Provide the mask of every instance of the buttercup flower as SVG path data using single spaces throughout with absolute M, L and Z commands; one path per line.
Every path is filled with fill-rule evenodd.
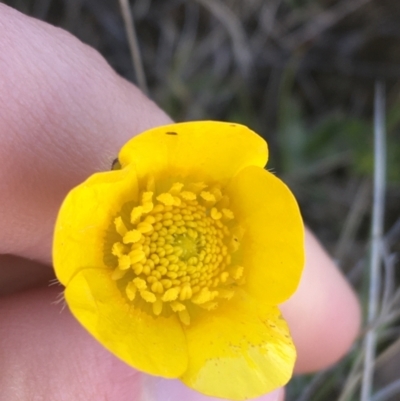
M 73 315 L 105 347 L 128 364 L 141 371 L 167 378 L 178 378 L 190 387 L 208 395 L 236 400 L 242 400 L 258 396 L 285 384 L 291 376 L 296 354 L 286 325 L 277 306 L 291 295 L 298 285 L 303 265 L 303 226 L 296 201 L 286 186 L 272 174 L 263 169 L 267 160 L 267 146 L 263 139 L 243 125 L 217 122 L 190 122 L 155 128 L 133 138 L 121 149 L 116 170 L 95 174 L 70 192 L 62 205 L 55 228 L 54 265 L 58 279 L 66 287 L 65 298 Z

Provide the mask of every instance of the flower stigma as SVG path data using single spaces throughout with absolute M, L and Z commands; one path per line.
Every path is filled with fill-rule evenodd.
M 113 255 L 115 267 L 111 276 L 127 300 L 153 316 L 168 316 L 175 313 L 184 325 L 190 325 L 191 317 L 201 309 L 210 310 L 217 308 L 220 303 L 230 299 L 234 294 L 236 287 L 244 282 L 241 263 L 240 241 L 243 235 L 243 230 L 236 220 L 233 212 L 229 207 L 229 198 L 222 193 L 219 185 L 207 185 L 203 183 L 190 183 L 174 182 L 166 192 L 157 193 L 154 189 L 154 180 L 149 180 L 145 189 L 139 196 L 140 202 L 129 206 L 129 213 L 122 212 L 114 218 L 112 229 L 116 232 L 117 241 L 113 241 L 105 250 Z

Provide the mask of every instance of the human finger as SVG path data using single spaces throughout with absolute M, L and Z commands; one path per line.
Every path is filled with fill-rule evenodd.
M 151 127 L 171 122 L 169 117 L 139 91 L 136 87 L 117 75 L 97 52 L 64 31 L 24 15 L 0 3 L 0 142 L 0 158 L 2 165 L 0 172 L 0 220 L 6 229 L 0 231 L 0 253 L 15 254 L 47 263 L 51 263 L 51 241 L 56 214 L 67 192 L 94 172 L 109 169 L 121 146 L 131 137 Z

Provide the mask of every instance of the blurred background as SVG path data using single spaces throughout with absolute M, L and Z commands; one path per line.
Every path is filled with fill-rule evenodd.
M 266 138 L 269 144 L 271 157 L 268 167 L 287 182 L 297 197 L 306 223 L 313 229 L 356 289 L 366 311 L 368 297 L 374 154 L 373 128 L 374 86 L 378 79 L 385 89 L 387 142 L 385 167 L 387 179 L 385 190 L 383 252 L 379 312 L 374 324 L 378 338 L 372 401 L 400 400 L 400 300 L 398 262 L 400 239 L 400 0 L 185 0 L 111 0 L 8 0 L 3 2 L 27 14 L 64 28 L 99 51 L 119 74 L 134 82 L 177 121 L 204 119 L 227 120 L 246 124 Z M 288 385 L 288 401 L 358 400 L 363 366 L 363 340 L 364 330 L 350 354 L 336 366 L 325 372 L 296 378 Z

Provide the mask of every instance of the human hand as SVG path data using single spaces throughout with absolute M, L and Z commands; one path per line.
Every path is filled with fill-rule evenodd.
M 0 3 L 0 126 L 2 167 L 0 171 L 0 220 L 2 224 L 0 235 L 0 253 L 20 256 L 28 260 L 2 256 L 0 271 L 0 292 L 10 294 L 0 299 L 0 386 L 4 400 L 29 400 L 34 396 L 44 400 L 94 400 L 103 399 L 125 401 L 156 399 L 179 399 L 198 401 L 210 399 L 187 389 L 179 382 L 150 377 L 127 366 L 105 350 L 80 327 L 66 309 L 60 313 L 61 306 L 54 303 L 61 291 L 60 287 L 46 285 L 53 276 L 51 268 L 51 247 L 54 222 L 61 203 L 69 190 L 97 171 L 107 170 L 123 144 L 131 137 L 151 127 L 169 123 L 170 119 L 131 84 L 116 75 L 99 54 L 64 31 L 27 17 Z M 344 354 L 356 336 L 359 324 L 359 310 L 357 301 L 345 281 L 311 234 L 306 234 L 307 263 L 300 286 L 294 296 L 281 307 L 288 322 L 298 351 L 297 373 L 309 372 L 328 366 Z M 265 401 L 278 399 L 284 394 L 280 390 L 260 398 Z M 35 285 L 29 292 L 21 290 Z

